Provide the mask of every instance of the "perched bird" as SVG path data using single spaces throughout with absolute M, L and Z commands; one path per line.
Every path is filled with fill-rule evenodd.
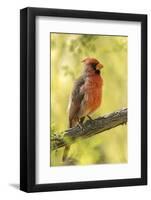
M 86 116 L 91 119 L 89 115 L 93 113 L 101 104 L 102 98 L 102 92 L 103 80 L 101 74 L 101 70 L 103 66 L 97 59 L 93 58 L 86 58 L 82 61 L 84 64 L 84 69 L 82 75 L 75 81 L 71 95 L 69 102 L 69 128 L 71 128 L 77 125 L 81 126 L 80 125 L 84 120 Z M 66 145 L 64 150 L 63 157 L 63 161 L 65 161 L 67 157 L 69 149 L 70 149 L 70 145 Z

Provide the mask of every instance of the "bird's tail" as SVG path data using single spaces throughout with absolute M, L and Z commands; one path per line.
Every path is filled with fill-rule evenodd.
M 62 161 L 65 162 L 67 159 L 70 148 L 70 145 L 66 145 L 63 153 Z M 69 128 L 71 128 L 75 126 L 76 122 L 77 121 L 71 120 L 69 120 Z
M 70 145 L 66 145 L 63 153 L 62 161 L 65 162 L 67 158 L 69 150 L 70 150 Z

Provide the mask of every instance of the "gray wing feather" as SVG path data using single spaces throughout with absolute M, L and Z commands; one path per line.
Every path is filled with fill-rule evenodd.
M 69 108 L 69 120 L 71 120 L 77 117 L 78 116 L 76 116 L 78 112 L 80 110 L 80 106 L 82 99 L 83 101 L 84 96 L 85 95 L 81 93 L 80 90 L 81 86 L 85 83 L 85 77 L 83 76 L 81 76 L 75 81 L 71 96 Z

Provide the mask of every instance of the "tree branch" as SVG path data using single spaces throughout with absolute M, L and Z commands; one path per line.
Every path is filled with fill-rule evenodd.
M 76 140 L 80 138 L 81 139 L 87 138 L 94 135 L 101 133 L 105 131 L 113 128 L 127 123 L 127 108 L 124 108 L 109 114 L 107 114 L 101 117 L 99 117 L 93 120 L 89 120 L 84 123 L 83 125 L 84 129 L 82 130 L 81 128 L 77 126 L 70 129 L 64 131 L 64 133 L 58 134 L 54 134 L 51 138 L 51 149 L 54 150 L 55 150 L 66 145 L 67 144 L 71 144 L 75 142 L 76 142 Z

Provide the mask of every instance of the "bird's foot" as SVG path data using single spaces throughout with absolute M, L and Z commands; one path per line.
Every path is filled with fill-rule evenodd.
M 79 122 L 77 125 L 83 132 L 85 129 L 83 124 Z
M 93 119 L 88 115 L 86 116 L 90 119 L 89 120 L 93 121 Z

